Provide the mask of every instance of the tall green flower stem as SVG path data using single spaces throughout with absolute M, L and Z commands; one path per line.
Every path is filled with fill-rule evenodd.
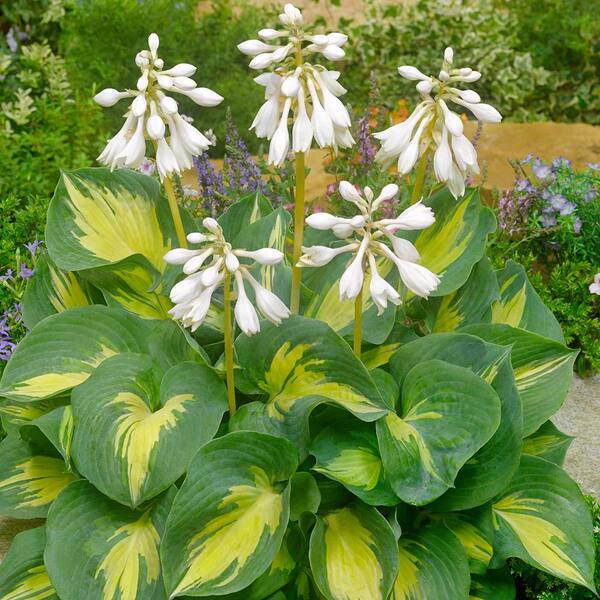
M 235 386 L 234 381 L 234 359 L 233 336 L 231 312 L 231 275 L 227 273 L 224 279 L 224 350 L 228 403 L 230 416 L 234 415 L 236 411 Z
M 180 212 L 172 181 L 170 177 L 165 177 L 163 184 L 167 197 L 169 206 L 174 224 L 179 245 L 183 248 L 187 248 L 187 242 L 184 228 Z
M 355 355 L 360 358 L 361 354 L 362 340 L 362 323 L 363 301 L 363 291 L 361 286 L 361 290 L 355 300 L 354 307 L 354 329 L 353 350 Z
M 292 258 L 293 259 L 291 288 L 290 309 L 293 314 L 298 314 L 300 307 L 301 275 L 301 270 L 297 265 L 302 253 L 304 225 L 305 183 L 305 156 L 303 152 L 297 152 L 295 155 L 295 197 L 294 220 L 294 238 Z M 296 45 L 296 63 L 297 67 L 301 67 L 303 63 L 302 49 L 299 41 Z
M 294 226 L 293 262 L 290 309 L 293 314 L 298 314 L 300 306 L 301 270 L 297 265 L 302 253 L 304 220 L 305 180 L 305 156 L 303 152 L 297 152 L 295 160 L 295 193 Z

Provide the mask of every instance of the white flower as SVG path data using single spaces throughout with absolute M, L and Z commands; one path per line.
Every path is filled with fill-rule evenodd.
M 302 12 L 291 4 L 286 4 L 280 18 L 283 29 L 261 29 L 258 34 L 262 39 L 247 40 L 238 45 L 239 50 L 252 58 L 249 64 L 250 68 L 258 70 L 269 68 L 274 70 L 270 73 L 263 73 L 254 80 L 265 88 L 265 101 L 259 110 L 251 126 L 258 137 L 270 139 L 269 162 L 278 166 L 285 160 L 290 147 L 295 152 L 309 152 L 313 138 L 319 147 L 346 148 L 354 144 L 350 129 L 350 117 L 347 109 L 339 99 L 346 91 L 337 81 L 340 72 L 327 70 L 322 66 L 303 61 L 310 53 L 318 53 L 330 60 L 341 60 L 345 54 L 342 48 L 348 37 L 340 32 L 312 35 L 304 31 Z M 292 124 L 291 146 L 288 129 L 290 113 Z M 298 58 L 303 58 L 299 66 Z
M 400 294 L 378 272 L 377 257 L 392 261 L 397 268 L 400 278 L 406 287 L 418 296 L 427 297 L 436 289 L 440 281 L 436 275 L 418 263 L 420 256 L 414 245 L 408 240 L 396 237 L 394 233 L 399 230 L 422 230 L 433 224 L 435 219 L 432 209 L 420 203 L 414 204 L 392 219 L 374 220 L 374 214 L 382 203 L 393 198 L 398 192 L 398 186 L 394 184 L 385 185 L 376 199 L 370 187 L 365 187 L 362 193 L 351 182 L 343 181 L 339 183 L 339 191 L 343 198 L 357 207 L 361 214 L 351 218 L 344 218 L 325 213 L 315 213 L 306 218 L 307 225 L 318 230 L 331 230 L 339 237 L 347 238 L 344 246 L 336 247 L 316 246 L 305 248 L 297 266 L 302 267 L 318 267 L 326 265 L 337 256 L 344 253 L 352 253 L 353 257 L 341 277 L 339 284 L 340 300 L 357 298 L 363 288 L 366 271 L 370 271 L 369 293 L 381 315 L 389 303 L 400 304 Z
M 413 66 L 402 66 L 397 70 L 403 78 L 418 81 L 416 87 L 423 99 L 407 120 L 374 135 L 383 143 L 376 157 L 382 165 L 388 165 L 397 160 L 399 174 L 407 174 L 423 154 L 433 149 L 434 174 L 437 180 L 446 184 L 453 195 L 458 197 L 464 194 L 465 180 L 469 175 L 480 173 L 475 148 L 463 133 L 463 124 L 460 116 L 449 108 L 447 102 L 452 102 L 467 109 L 481 122 L 499 123 L 503 116 L 492 106 L 480 102 L 480 96 L 474 91 L 455 88 L 455 84 L 472 82 L 482 77 L 480 73 L 469 68 L 453 68 L 454 53 L 451 48 L 446 48 L 442 68 L 437 78 L 426 75 Z
M 148 39 L 149 50 L 138 51 L 135 61 L 141 72 L 135 89 L 120 92 L 112 88 L 103 89 L 93 99 L 103 107 L 110 107 L 126 97 L 132 100 L 126 113 L 124 126 L 109 142 L 97 160 L 113 169 L 124 166 L 138 169 L 144 160 L 147 139 L 152 140 L 156 147 L 156 167 L 162 179 L 192 166 L 192 157 L 206 151 L 212 142 L 188 122 L 189 117 L 178 114 L 178 103 L 164 92 L 168 91 L 185 95 L 201 106 L 217 106 L 224 98 L 208 88 L 197 87 L 195 81 L 190 78 L 197 70 L 193 65 L 182 63 L 165 70 L 163 60 L 158 57 L 159 37 L 154 32 Z
M 594 282 L 589 285 L 589 291 L 590 293 L 600 295 L 600 273 L 597 273 L 594 278 Z
M 191 327 L 193 332 L 200 326 L 208 313 L 213 293 L 223 282 L 226 274 L 233 275 L 237 292 L 237 299 L 234 310 L 235 319 L 241 330 L 249 336 L 261 330 L 258 315 L 244 288 L 244 279 L 253 288 L 256 306 L 265 317 L 277 325 L 291 313 L 283 302 L 274 294 L 262 286 L 250 273 L 251 263 L 240 262 L 245 259 L 264 265 L 274 265 L 282 262 L 284 255 L 278 250 L 271 248 L 263 248 L 256 250 L 234 249 L 224 238 L 222 229 L 215 219 L 208 217 L 203 220 L 203 225 L 208 233 L 194 232 L 187 235 L 189 243 L 202 245 L 197 249 L 176 248 L 169 251 L 163 258 L 168 264 L 183 265 L 183 272 L 188 276 L 175 284 L 171 290 L 170 297 L 175 306 L 169 311 L 173 318 L 180 320 L 185 327 Z

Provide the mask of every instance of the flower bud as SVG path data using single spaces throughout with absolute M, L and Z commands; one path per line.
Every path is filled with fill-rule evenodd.
M 410 66 L 402 66 L 398 68 L 398 72 L 400 75 L 402 77 L 409 80 L 429 80 L 430 78 L 424 74 L 414 66 Z
M 138 94 L 132 102 L 131 109 L 132 112 L 135 117 L 140 117 L 144 115 L 147 107 L 147 102 L 145 96 L 142 94 Z
M 148 118 L 146 125 L 146 129 L 148 134 L 151 139 L 157 140 L 163 138 L 165 134 L 165 125 L 161 117 L 155 114 Z
M 221 234 L 221 227 L 215 219 L 211 217 L 204 218 L 202 223 L 205 229 L 209 230 L 212 233 L 217 234 Z
M 181 76 L 173 77 L 173 83 L 180 89 L 187 90 L 191 90 L 196 88 L 196 82 L 192 79 L 188 77 Z
M 338 189 L 341 196 L 346 200 L 352 202 L 356 204 L 361 204 L 365 202 L 354 185 L 347 181 L 344 180 L 339 183 Z
M 345 53 L 343 49 L 336 45 L 329 44 L 322 50 L 322 54 L 328 59 L 334 61 L 340 60 L 345 57 Z
M 207 241 L 208 237 L 204 234 L 199 232 L 193 232 L 189 234 L 186 237 L 189 243 L 199 244 L 204 242 Z
M 194 75 L 196 71 L 196 66 L 186 63 L 180 63 L 169 69 L 161 72 L 163 75 L 167 75 L 173 77 L 190 77 Z
M 108 107 L 112 106 L 116 103 L 123 98 L 127 97 L 130 94 L 127 92 L 120 92 L 113 88 L 106 88 L 94 96 L 93 100 L 99 105 L 104 107 Z
M 250 56 L 255 56 L 267 52 L 274 51 L 275 47 L 265 43 L 260 40 L 250 39 L 238 44 L 237 48 L 244 54 Z
M 149 47 L 153 57 L 155 57 L 159 46 L 159 36 L 155 33 L 151 33 L 148 38 L 148 45 Z
M 250 68 L 258 70 L 263 69 L 269 66 L 273 61 L 273 53 L 269 53 L 265 52 L 266 53 L 259 54 L 252 59 L 249 64 Z
M 176 101 L 172 98 L 167 96 L 163 96 L 160 100 L 160 104 L 161 108 L 165 113 L 169 114 L 173 114 L 177 113 L 178 109 L 178 105 Z
M 327 40 L 329 44 L 338 46 L 342 46 L 348 41 L 348 36 L 339 32 L 332 32 L 327 35 Z
M 452 65 L 454 53 L 452 48 L 451 47 L 447 47 L 444 52 L 444 61 Z
M 274 29 L 270 28 L 265 28 L 260 30 L 259 30 L 258 34 L 261 38 L 266 40 L 269 41 L 273 40 L 281 36 L 281 33 Z
M 222 102 L 224 98 L 214 91 L 204 87 L 197 87 L 191 90 L 186 90 L 182 92 L 198 105 L 206 107 L 212 107 L 216 106 Z

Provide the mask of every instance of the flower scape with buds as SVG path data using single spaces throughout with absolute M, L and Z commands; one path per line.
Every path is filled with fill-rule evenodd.
M 304 247 L 299 267 L 322 267 L 340 254 L 351 253 L 352 259 L 339 281 L 339 300 L 355 299 L 362 291 L 366 271 L 370 270 L 371 275 L 369 293 L 380 314 L 386 309 L 389 301 L 397 305 L 401 303 L 400 293 L 378 273 L 376 258 L 382 257 L 393 262 L 405 286 L 419 297 L 428 297 L 438 286 L 440 279 L 425 267 L 418 264 L 420 254 L 411 242 L 395 235 L 396 231 L 425 229 L 435 222 L 433 210 L 420 202 L 409 207 L 394 218 L 374 220 L 374 215 L 383 203 L 393 199 L 399 192 L 397 184 L 387 184 L 375 199 L 370 187 L 366 186 L 361 194 L 354 185 L 345 180 L 339 183 L 339 193 L 345 200 L 354 204 L 361 213 L 353 218 L 338 217 L 325 212 L 314 213 L 306 218 L 306 225 L 317 230 L 331 230 L 336 237 L 345 240 L 345 245 L 333 248 L 325 246 Z
M 485 251 L 496 222 L 474 185 L 463 195 L 466 175 L 477 171 L 477 158 L 451 102 L 487 122 L 498 122 L 501 115 L 459 84 L 477 81 L 479 72 L 455 68 L 450 48 L 437 79 L 405 66 L 399 74 L 416 82 L 423 99 L 408 120 L 381 133 L 380 161 L 397 161 L 401 175 L 416 167 L 414 181 L 387 184 L 387 172 L 369 167 L 358 187 L 350 160 L 341 162 L 339 192 L 349 210 L 305 214 L 304 154 L 313 144 L 335 148 L 353 143 L 337 73 L 305 61 L 308 57 L 343 58 L 346 35 L 310 33 L 298 8 L 286 3 L 277 28 L 239 45 L 255 69 L 272 69 L 257 78 L 268 96 L 253 125 L 257 135 L 271 139 L 270 162 L 281 165 L 292 147 L 297 170 L 269 169 L 270 184 L 294 189 L 294 217 L 257 187 L 208 218 L 190 213 L 171 177 L 207 149 L 210 141 L 182 118 L 172 92 L 206 106 L 218 104 L 222 97 L 194 83 L 192 64 L 164 69 L 155 33 L 135 60 L 141 71 L 136 90 L 102 90 L 95 100 L 106 107 L 127 98 L 126 122 L 99 157 L 104 166 L 63 172 L 48 207 L 44 244 L 22 298 L 22 322 L 29 332 L 12 351 L 0 377 L 0 516 L 36 524 L 17 535 L 0 566 L 0 599 L 55 598 L 62 600 L 161 600 L 183 598 L 369 600 L 501 600 L 518 597 L 508 561 L 515 558 L 595 594 L 593 522 L 584 496 L 561 464 L 571 440 L 550 421 L 567 396 L 577 352 L 565 345 L 560 325 L 529 281 L 524 267 L 512 261 L 496 270 Z M 124 168 L 141 164 L 147 139 L 155 143 L 160 184 L 149 175 Z M 429 164 L 444 185 L 423 194 Z M 303 243 L 305 225 L 317 245 Z M 600 294 L 600 273 L 589 290 Z M 227 193 L 233 199 L 239 190 L 228 184 Z
M 253 288 L 256 305 L 265 318 L 278 325 L 290 314 L 284 303 L 272 292 L 263 287 L 250 272 L 251 265 L 242 263 L 239 259 L 247 259 L 263 265 L 274 265 L 280 263 L 284 257 L 283 253 L 273 248 L 266 248 L 250 251 L 232 248 L 230 243 L 225 240 L 222 229 L 215 219 L 208 217 L 203 220 L 203 226 L 209 233 L 196 232 L 188 234 L 187 239 L 189 243 L 202 245 L 199 249 L 176 248 L 168 252 L 164 258 L 167 263 L 174 265 L 183 265 L 184 279 L 173 286 L 170 293 L 170 299 L 176 304 L 169 312 L 174 319 L 180 320 L 185 327 L 190 327 L 193 332 L 202 324 L 208 312 L 214 292 L 223 282 L 227 274 L 234 277 L 237 291 L 237 299 L 234 311 L 236 321 L 242 331 L 247 335 L 252 335 L 261 330 L 257 312 L 245 291 L 244 280 Z
M 158 57 L 159 37 L 155 32 L 148 36 L 149 49 L 138 52 L 134 60 L 141 71 L 135 90 L 119 91 L 113 88 L 104 89 L 93 98 L 102 107 L 110 107 L 123 99 L 132 99 L 125 116 L 125 121 L 121 129 L 108 142 L 98 160 L 112 169 L 120 167 L 138 168 L 144 160 L 146 151 L 146 139 L 152 141 L 156 148 L 156 165 L 161 179 L 191 168 L 193 156 L 199 155 L 211 146 L 211 141 L 178 113 L 178 102 L 166 93 L 176 93 L 187 97 L 200 106 L 213 107 L 221 103 L 224 97 L 207 88 L 198 86 L 192 78 L 196 70 L 195 66 L 183 62 L 164 70 L 164 60 Z
M 479 122 L 498 123 L 502 118 L 499 112 L 489 104 L 482 103 L 479 94 L 469 89 L 458 89 L 456 85 L 475 82 L 480 79 L 481 73 L 470 68 L 457 68 L 453 67 L 454 55 L 451 47 L 445 49 L 442 67 L 437 78 L 424 74 L 414 66 L 401 66 L 397 70 L 404 79 L 418 81 L 416 88 L 422 99 L 406 120 L 374 135 L 382 144 L 375 159 L 386 166 L 397 160 L 398 172 L 402 175 L 408 174 L 422 156 L 434 148 L 434 173 L 437 180 L 446 184 L 456 199 L 465 192 L 465 180 L 469 175 L 479 173 L 476 149 L 464 133 L 463 123 L 459 115 L 448 107 L 449 101 L 469 110 Z
M 265 102 L 259 110 L 251 126 L 255 130 L 257 137 L 270 140 L 269 153 L 269 162 L 278 166 L 284 162 L 290 149 L 296 152 L 308 152 L 314 139 L 319 147 L 346 148 L 354 144 L 350 129 L 351 123 L 348 111 L 339 98 L 348 91 L 338 82 L 340 73 L 306 61 L 312 55 L 319 54 L 331 61 L 342 60 L 345 55 L 343 47 L 348 38 L 344 33 L 311 34 L 306 31 L 301 10 L 287 3 L 279 19 L 283 27 L 279 29 L 263 29 L 258 32 L 259 39 L 246 40 L 238 45 L 240 52 L 253 57 L 249 64 L 250 68 L 257 70 L 272 68 L 270 72 L 263 73 L 255 78 L 256 83 L 265 88 Z M 290 114 L 292 123 L 291 142 L 289 130 Z

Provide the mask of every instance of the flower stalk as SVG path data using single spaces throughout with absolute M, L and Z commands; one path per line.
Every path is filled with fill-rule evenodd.
M 362 291 L 362 286 L 355 300 L 354 307 L 354 320 L 353 343 L 353 350 L 355 355 L 359 358 L 361 357 L 362 335 L 362 314 L 363 310 Z
M 304 227 L 305 181 L 305 156 L 303 152 L 297 152 L 295 159 L 295 192 L 294 225 L 293 264 L 290 307 L 292 314 L 298 314 L 300 307 L 301 273 L 301 269 L 297 265 L 302 253 Z
M 224 298 L 224 354 L 228 402 L 230 417 L 234 415 L 236 411 L 235 384 L 234 379 L 234 360 L 233 333 L 231 313 L 231 275 L 227 273 L 224 279 L 224 286 L 223 290 Z

